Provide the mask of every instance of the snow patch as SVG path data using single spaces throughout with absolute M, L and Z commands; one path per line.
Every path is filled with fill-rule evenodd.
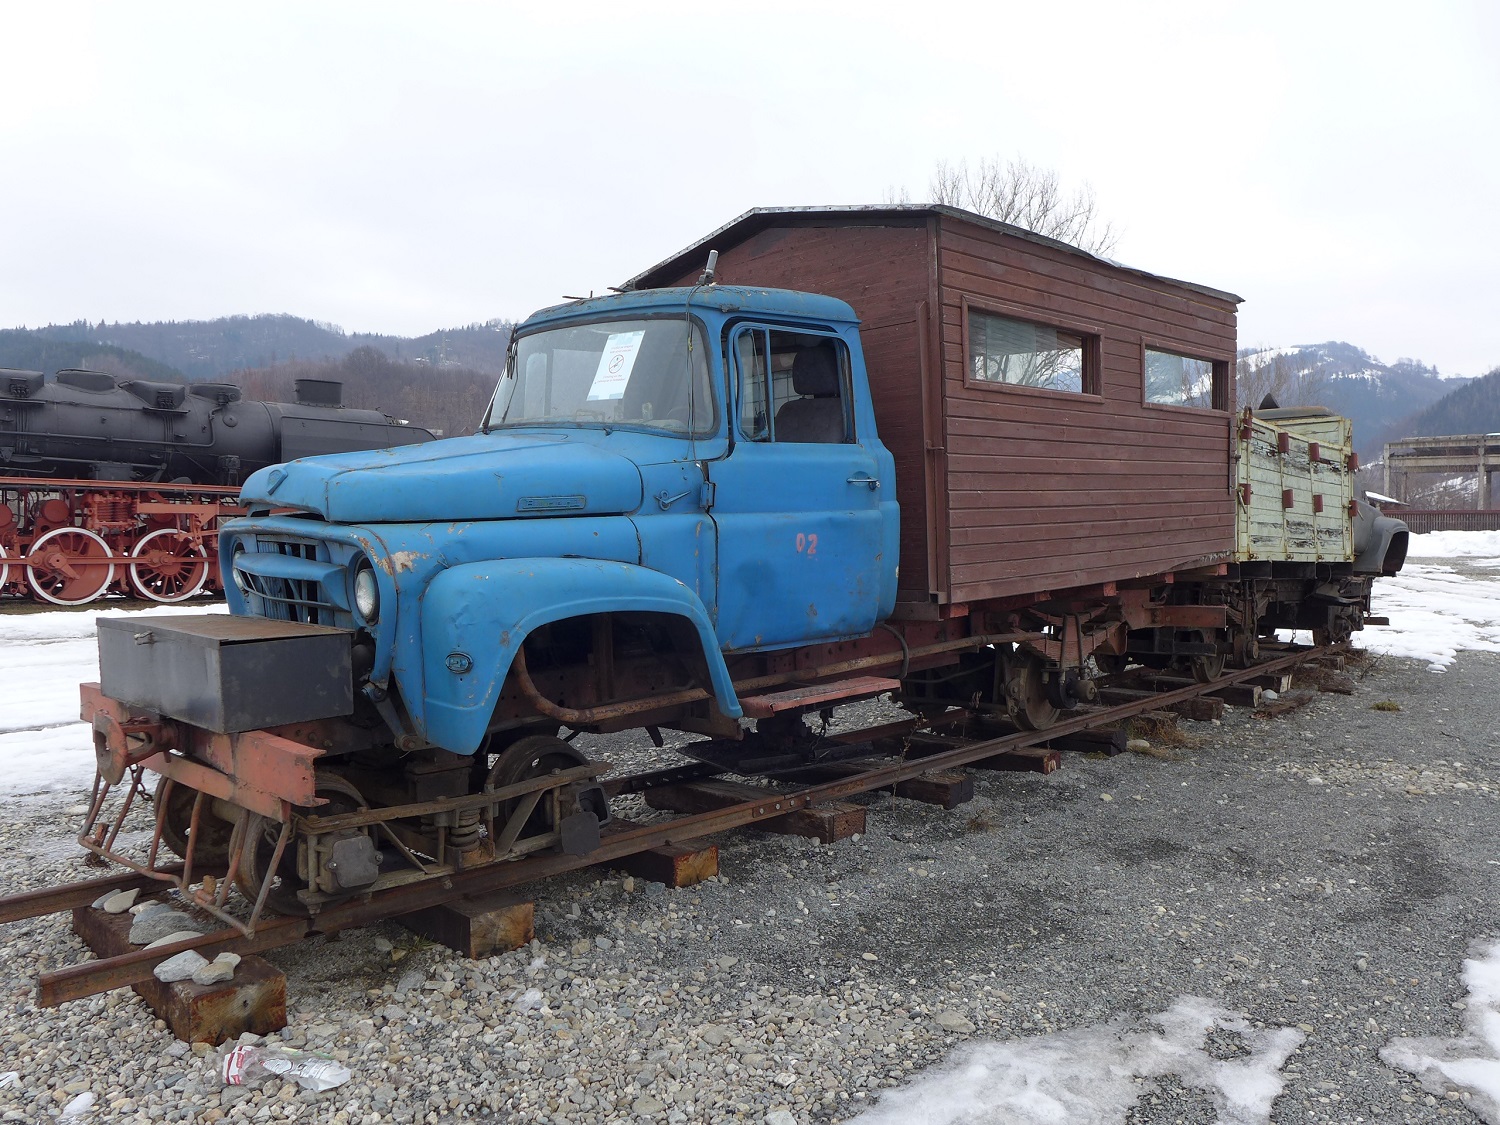
M 1410 536 L 1408 558 L 1437 559 L 1447 559 L 1463 557 L 1484 557 L 1500 559 L 1500 531 L 1442 531 Z
M 1399 575 L 1375 581 L 1371 604 L 1376 615 L 1389 617 L 1391 626 L 1372 626 L 1355 635 L 1355 644 L 1371 652 L 1427 660 L 1430 671 L 1443 672 L 1460 651 L 1500 652 L 1500 579 L 1463 574 L 1441 563 L 1408 561 Z M 1480 566 L 1500 565 L 1500 532 L 1439 532 L 1411 537 L 1408 559 L 1472 559 Z
M 875 1108 L 853 1120 L 860 1125 L 1120 1125 L 1138 1101 L 1156 1089 L 1152 1080 L 1174 1074 L 1186 1085 L 1206 1091 L 1213 1099 L 1219 1125 L 1267 1125 L 1273 1102 L 1284 1086 L 1279 1070 L 1306 1036 L 1294 1028 L 1256 1029 L 1244 1015 L 1230 1012 L 1201 997 L 1181 997 L 1164 1012 L 1139 1021 L 1120 1017 L 1102 1024 L 1029 1039 L 965 1045 L 907 1086 L 883 1095 Z M 1208 1050 L 1210 1038 L 1232 1041 L 1232 1057 L 1220 1058 Z
M 100 617 L 163 616 L 227 612 L 227 606 L 157 607 L 147 610 L 110 609 L 0 614 L 0 683 L 5 684 L 5 697 L 0 706 L 0 797 L 89 789 L 96 769 L 90 725 L 79 721 L 79 683 L 98 680 L 96 622 Z
M 1385 1064 L 1414 1074 L 1428 1092 L 1440 1096 L 1453 1089 L 1471 1095 L 1466 1107 L 1490 1125 L 1500 1125 L 1500 941 L 1489 941 L 1475 946 L 1474 957 L 1464 962 L 1464 978 L 1469 995 L 1463 1021 L 1468 1033 L 1458 1038 L 1397 1038 L 1379 1052 Z

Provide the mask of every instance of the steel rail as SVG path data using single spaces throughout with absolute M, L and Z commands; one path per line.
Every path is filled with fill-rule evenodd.
M 226 928 L 155 948 L 146 948 L 113 957 L 82 962 L 38 977 L 37 1002 L 40 1007 L 55 1007 L 65 1002 L 149 980 L 156 965 L 186 950 L 195 950 L 211 959 L 216 953 L 228 951 L 243 955 L 291 945 L 303 940 L 310 931 L 310 919 L 281 916 L 264 921 L 252 935 L 247 936 L 237 929 Z
M 142 889 L 159 885 L 159 880 L 133 871 L 26 892 L 0 898 L 0 924 L 41 916 L 91 904 L 105 893 L 134 889 Z M 161 873 L 176 876 L 182 872 L 182 864 L 169 864 L 160 869 Z
M 1326 646 L 1306 648 L 1247 668 L 1230 671 L 1211 683 L 1191 685 L 1076 716 L 1041 731 L 1018 731 L 816 785 L 784 792 L 768 791 L 765 796 L 720 809 L 680 816 L 661 824 L 634 826 L 606 834 L 599 847 L 585 855 L 539 855 L 511 862 L 497 862 L 330 905 L 311 918 L 275 918 L 261 924 L 251 937 L 229 928 L 166 946 L 72 966 L 39 976 L 37 1002 L 46 1007 L 147 980 L 156 964 L 183 950 L 257 952 L 294 944 L 308 937 L 357 927 L 458 899 L 477 897 L 583 868 L 600 865 L 651 848 L 683 843 L 841 798 L 884 788 L 934 770 L 962 766 L 1195 698 L 1248 679 L 1299 665 L 1327 650 Z M 60 909 L 90 903 L 110 880 L 94 880 L 17 898 L 54 896 Z M 0 900 L 0 919 L 30 915 L 4 913 L 14 899 Z M 97 888 L 91 896 L 78 889 L 86 886 Z

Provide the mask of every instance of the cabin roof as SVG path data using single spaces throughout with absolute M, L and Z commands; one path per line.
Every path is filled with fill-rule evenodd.
M 746 307 L 762 312 L 819 321 L 858 322 L 858 317 L 848 303 L 835 297 L 770 287 L 726 284 L 703 288 L 682 286 L 673 288 L 649 286 L 639 291 L 623 288 L 623 292 L 564 302 L 535 312 L 518 326 L 521 332 L 529 331 L 535 324 L 550 324 L 556 321 L 647 310 L 668 309 L 681 314 L 690 306 L 715 309 L 726 312 Z
M 626 290 L 656 287 L 677 279 L 690 270 L 702 267 L 709 250 L 722 250 L 742 242 L 765 229 L 788 222 L 836 222 L 847 226 L 880 225 L 903 220 L 908 222 L 933 215 L 975 225 L 1075 255 L 1125 273 L 1165 283 L 1239 305 L 1244 299 L 1233 293 L 1127 266 L 1049 237 L 960 208 L 939 204 L 883 204 L 879 205 L 838 205 L 752 208 L 669 257 L 625 281 L 619 288 Z

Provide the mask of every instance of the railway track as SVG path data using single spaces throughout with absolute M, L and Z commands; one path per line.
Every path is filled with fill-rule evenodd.
M 1080 732 L 1102 728 L 1246 681 L 1294 667 L 1326 653 L 1327 647 L 1303 647 L 1242 669 L 1228 671 L 1216 680 L 1153 693 L 1113 706 L 1088 708 L 1041 731 L 1020 731 L 966 741 L 919 758 L 903 757 L 832 780 L 785 789 L 766 788 L 752 799 L 708 811 L 679 815 L 660 823 L 627 826 L 605 833 L 598 848 L 585 855 L 541 854 L 456 872 L 328 905 L 311 917 L 272 917 L 261 920 L 250 935 L 228 927 L 168 945 L 80 963 L 38 977 L 37 1003 L 49 1007 L 150 979 L 157 964 L 188 949 L 209 956 L 226 951 L 247 954 L 288 946 L 320 934 L 329 934 L 463 899 L 477 898 L 668 845 L 679 845 L 858 794 L 890 788 L 925 775 L 1027 750 Z M 160 886 L 160 881 L 134 872 L 123 873 L 0 898 L 0 924 L 88 906 L 107 891 Z M 711 766 L 696 764 L 623 777 L 606 784 L 612 793 L 634 793 L 724 772 Z M 917 719 L 839 735 L 843 743 L 921 733 L 935 724 Z

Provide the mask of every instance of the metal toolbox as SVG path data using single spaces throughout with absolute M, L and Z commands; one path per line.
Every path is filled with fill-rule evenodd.
M 114 700 L 219 733 L 230 733 L 345 715 L 353 711 L 351 630 L 259 618 L 208 614 L 98 619 L 101 691 Z

